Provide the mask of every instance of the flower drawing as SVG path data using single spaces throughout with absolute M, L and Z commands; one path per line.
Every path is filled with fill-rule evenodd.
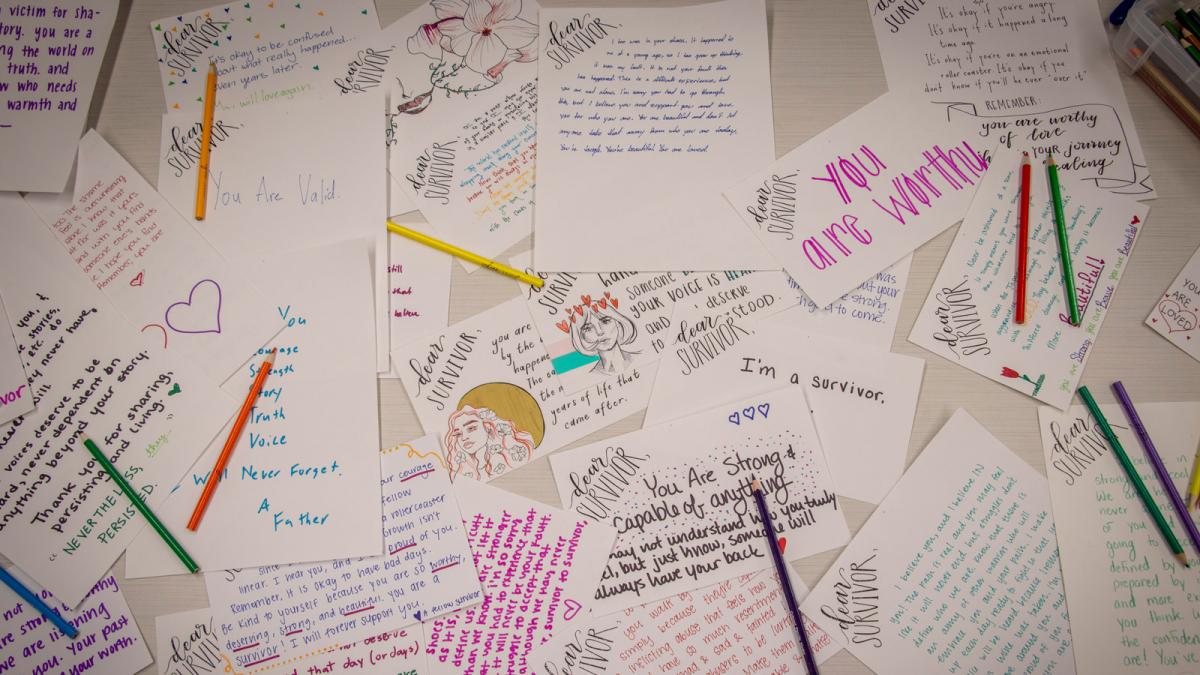
M 431 0 L 436 22 L 421 25 L 407 41 L 407 52 L 416 55 L 424 55 L 433 61 L 430 66 L 430 89 L 408 95 L 396 107 L 399 113 L 415 114 L 427 109 L 435 90 L 442 89 L 448 97 L 453 94 L 467 95 L 488 89 L 500 81 L 503 72 L 511 63 L 528 63 L 536 60 L 537 25 L 520 17 L 523 0 Z
M 1035 381 L 1013 369 L 1008 367 L 1002 367 L 1001 371 L 1001 375 L 1006 378 L 1023 380 L 1033 385 L 1032 395 L 1037 396 L 1044 381 L 1045 375 L 1040 375 L 1036 381 Z

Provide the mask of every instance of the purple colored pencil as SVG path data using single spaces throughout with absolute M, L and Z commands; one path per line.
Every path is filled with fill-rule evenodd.
M 1119 381 L 1115 381 L 1112 385 L 1115 394 L 1131 423 L 1140 441 L 1143 446 L 1160 481 L 1163 485 L 1173 504 L 1178 517 L 1183 523 L 1194 546 L 1200 551 L 1200 531 L 1190 516 L 1186 504 L 1183 500 L 1160 457 L 1123 384 Z

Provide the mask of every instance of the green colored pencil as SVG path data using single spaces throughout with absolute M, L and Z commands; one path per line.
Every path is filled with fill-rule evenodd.
M 1093 396 L 1085 386 L 1079 386 L 1078 392 L 1098 424 L 1104 436 L 1114 451 L 1140 498 L 1149 512 L 1177 560 L 1186 567 L 1190 567 L 1184 549 L 1170 527 L 1124 449 Z
M 1195 10 L 1190 10 L 1186 11 L 1181 8 L 1177 8 L 1174 15 L 1181 26 L 1188 29 L 1192 34 L 1200 35 L 1200 14 L 1197 14 Z
M 1080 325 L 1080 315 L 1073 278 L 1073 273 L 1068 239 L 1057 167 L 1052 154 L 1048 154 L 1046 164 L 1049 183 L 1051 191 L 1063 279 L 1066 292 L 1071 324 L 1076 326 Z
M 1162 26 L 1180 45 L 1193 59 L 1198 64 L 1200 64 L 1200 49 L 1188 42 L 1181 28 L 1172 21 L 1165 21 Z
M 86 436 L 82 436 L 83 443 L 92 455 L 124 493 L 181 561 L 190 573 L 196 573 L 200 569 L 177 540 L 170 533 L 164 525 L 142 500 L 131 486 L 95 443 Z

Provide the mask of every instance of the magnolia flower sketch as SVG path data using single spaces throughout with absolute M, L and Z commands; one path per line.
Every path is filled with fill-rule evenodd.
M 446 95 L 475 93 L 490 88 L 498 83 L 504 70 L 513 62 L 528 63 L 536 60 L 537 25 L 520 17 L 523 0 L 431 0 L 437 22 L 421 25 L 407 41 L 408 53 L 424 55 L 431 59 L 429 89 L 407 96 L 397 107 L 398 113 L 415 114 L 427 109 L 437 88 L 445 91 Z

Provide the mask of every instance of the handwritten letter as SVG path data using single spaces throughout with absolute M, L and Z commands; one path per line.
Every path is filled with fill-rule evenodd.
M 538 190 L 534 262 L 537 269 L 573 271 L 775 269 L 764 247 L 736 226 L 737 217 L 720 198 L 721 190 L 774 158 L 765 3 L 761 0 L 725 0 L 703 4 L 668 8 L 547 8 L 539 14 Z
M 483 603 L 423 624 L 431 672 L 458 675 L 527 672 L 527 660 L 532 651 L 558 632 L 568 631 L 584 622 L 594 606 L 589 597 L 600 576 L 605 557 L 612 548 L 615 532 L 604 524 L 591 523 L 568 512 L 538 503 L 493 487 L 469 482 L 456 483 L 451 494 L 458 500 L 484 596 Z
M 47 591 L 32 585 L 21 572 L 14 568 L 8 570 L 80 632 L 75 639 L 68 638 L 25 601 L 14 599 L 6 588 L 0 627 L 0 671 L 26 672 L 35 674 L 100 672 L 105 673 L 134 673 L 151 664 L 151 656 L 115 577 L 107 575 L 94 585 L 76 608 L 63 604 Z
M 82 0 L 59 4 L 47 2 L 5 3 L 3 20 L 0 24 L 0 154 L 11 160 L 0 163 L 0 190 L 57 193 L 66 189 L 74 161 L 77 142 L 88 114 L 95 85 L 118 11 L 117 0 Z
M 32 392 L 12 333 L 2 300 L 0 298 L 0 426 L 34 409 Z
M 818 307 L 825 308 L 958 221 L 965 211 L 988 165 L 981 153 L 986 146 L 966 136 L 919 120 L 903 129 L 896 129 L 896 108 L 902 101 L 888 93 L 862 108 L 765 168 L 761 167 L 724 193 L 743 221 Z
M 1148 317 L 1145 323 L 1177 347 L 1200 362 L 1200 249 L 1198 249 L 1164 294 Z
M 1079 673 L 1116 673 L 1139 672 L 1167 675 L 1200 672 L 1200 570 L 1183 568 L 1171 554 L 1091 414 L 1080 405 L 1061 412 L 1043 406 L 1038 410 L 1074 639 L 1076 667 Z M 1200 405 L 1193 403 L 1138 403 L 1138 411 L 1181 495 L 1185 494 L 1200 435 Z M 1165 517 L 1194 561 L 1187 534 L 1119 405 L 1101 406 Z
M 440 461 L 455 481 L 465 477 L 486 482 L 642 409 L 649 394 L 654 371 L 634 366 L 575 392 L 567 391 L 560 383 L 524 299 L 518 297 L 436 333 L 409 342 L 392 355 L 401 366 L 402 381 L 425 431 L 442 435 L 444 456 Z
M 1057 675 L 1074 673 L 1071 635 L 1046 480 L 1006 448 L 964 411 L 959 409 L 932 440 L 803 603 L 800 610 L 879 675 L 944 672 L 1017 672 Z
M 711 583 L 770 566 L 770 555 L 749 487 L 753 478 L 761 480 L 785 558 L 794 559 L 843 545 L 850 538 L 802 390 L 787 389 L 739 402 L 667 424 L 638 431 L 551 456 L 551 463 L 563 505 L 586 520 L 614 525 L 619 535 L 594 596 L 597 612 L 602 614 L 657 600 L 696 586 Z
M 433 460 L 439 448 L 436 437 L 430 436 L 382 452 L 384 554 L 358 559 L 342 559 L 318 564 L 209 572 L 205 577 L 214 618 L 223 636 L 222 646 L 234 655 L 235 664 L 246 669 L 288 659 L 326 647 L 369 638 L 384 629 L 402 628 L 480 603 L 483 597 L 463 531 L 463 523 L 447 476 Z
M 216 105 L 223 109 L 239 108 L 258 103 L 291 98 L 310 89 L 311 85 L 293 86 L 283 84 L 291 73 L 304 68 L 321 52 L 346 43 L 361 34 L 379 29 L 374 3 L 368 0 L 306 0 L 302 3 L 254 0 L 250 2 L 239 1 L 181 15 L 165 17 L 150 24 L 151 37 L 156 51 L 164 95 L 169 110 L 202 111 L 209 61 L 217 63 L 219 78 Z
M 150 505 L 156 509 L 231 412 L 231 403 L 210 381 L 181 360 L 169 361 L 156 338 L 139 335 L 79 271 L 28 206 L 16 195 L 0 195 L 0 228 L 5 245 L 0 250 L 0 286 L 10 322 L 2 328 L 14 334 L 37 409 L 0 429 L 0 550 L 68 606 L 75 606 L 147 523 L 81 444 L 81 431 L 93 438 Z M 167 564 L 173 574 L 184 571 L 176 558 Z
M 1002 151 L 981 185 L 908 338 L 911 342 L 1006 386 L 1063 409 L 1073 395 L 1149 209 L 1129 197 L 1109 193 L 1077 180 L 1062 181 L 1063 204 L 1082 325 L 1070 325 L 1048 185 L 1044 179 L 1031 180 L 1030 230 L 1026 322 L 1020 326 L 1013 322 L 1016 269 L 1016 243 L 1019 225 L 1020 155 L 1014 151 Z
M 944 0 L 929 4 L 915 0 L 867 0 L 889 88 L 910 99 L 910 115 L 950 125 L 988 149 L 999 143 L 1002 148 L 1029 149 L 1038 162 L 1052 151 L 1063 172 L 1102 189 L 1147 198 L 1154 196 L 1148 168 L 1096 4 L 1071 0 Z

